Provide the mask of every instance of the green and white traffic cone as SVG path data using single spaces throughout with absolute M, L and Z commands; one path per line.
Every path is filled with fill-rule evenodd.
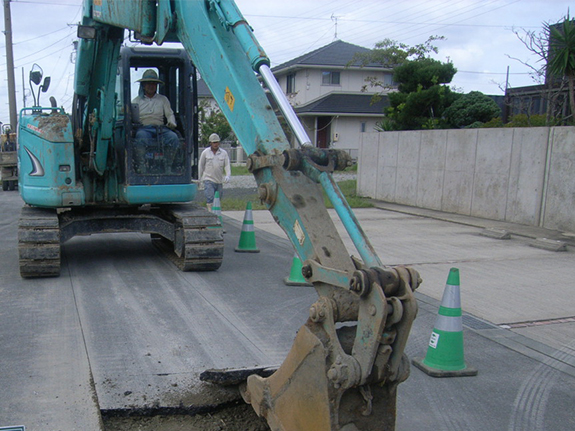
M 477 375 L 478 371 L 474 368 L 467 366 L 464 359 L 463 333 L 461 303 L 460 298 L 460 286 L 459 269 L 451 268 L 445 288 L 435 325 L 431 335 L 427 352 L 425 359 L 417 358 L 413 359 L 412 364 L 432 377 L 448 377 L 471 376 Z
M 223 233 L 225 233 L 225 229 L 223 229 L 223 224 L 221 210 L 221 205 L 220 201 L 219 192 L 216 191 L 214 197 L 213 203 L 212 203 L 210 211 L 217 216 L 220 224 L 220 226 L 213 226 L 213 228 L 222 228 Z
M 219 217 L 220 223 L 222 222 L 221 207 L 219 192 L 216 191 L 215 193 L 211 211 Z
M 294 253 L 294 258 L 293 256 L 292 264 L 289 276 L 284 279 L 284 283 L 289 286 L 314 286 L 306 280 L 303 276 L 302 271 L 302 263 L 297 254 L 298 253 Z
M 256 247 L 256 241 L 254 227 L 252 208 L 251 202 L 247 202 L 246 209 L 242 226 L 238 247 L 234 248 L 236 252 L 246 252 L 257 253 L 261 251 Z

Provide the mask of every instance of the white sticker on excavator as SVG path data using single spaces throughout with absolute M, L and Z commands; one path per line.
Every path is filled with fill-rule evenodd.
M 294 227 L 294 232 L 297 238 L 300 245 L 303 245 L 305 240 L 305 235 L 298 220 L 295 220 Z
M 432 332 L 429 343 L 429 346 L 435 349 L 437 346 L 439 339 L 440 335 L 438 333 Z

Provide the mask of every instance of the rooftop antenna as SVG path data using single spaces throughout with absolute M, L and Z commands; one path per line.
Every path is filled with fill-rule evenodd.
M 334 14 L 331 15 L 331 20 L 335 22 L 335 28 L 334 41 L 337 40 L 338 40 L 337 29 L 338 22 L 337 24 L 338 18 L 341 16 L 337 16 Z

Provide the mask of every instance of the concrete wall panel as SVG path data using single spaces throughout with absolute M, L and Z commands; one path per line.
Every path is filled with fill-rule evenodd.
M 358 158 L 358 172 L 357 187 L 361 195 L 369 197 L 376 198 L 376 193 L 378 173 L 381 169 L 381 159 L 385 156 L 380 154 L 380 142 L 383 138 L 380 133 L 363 133 L 361 137 L 361 141 Z
M 483 129 L 365 133 L 364 141 L 370 150 L 360 149 L 361 158 L 358 193 L 391 202 L 456 213 L 575 232 L 575 132 L 575 127 L 557 127 L 553 128 Z M 379 137 L 373 140 L 369 135 Z
M 472 216 L 497 220 L 504 220 L 506 205 L 507 179 L 509 178 L 505 175 L 501 175 L 493 172 L 491 175 L 476 175 L 474 179 L 474 189 L 470 215 Z
M 381 168 L 378 171 L 377 188 L 375 194 L 379 200 L 391 201 L 395 200 L 396 192 L 398 168 L 398 164 L 399 132 L 394 132 L 395 138 L 390 140 L 384 139 L 380 144 L 380 155 L 379 159 Z
M 397 203 L 413 206 L 417 206 L 417 190 L 419 169 L 419 156 L 421 137 L 421 132 L 397 132 L 398 138 L 397 178 L 395 190 L 395 194 Z
M 505 219 L 511 222 L 537 226 L 540 220 L 543 186 L 549 128 L 518 128 L 513 131 L 512 152 L 508 197 Z
M 554 128 L 551 138 L 551 146 L 549 166 L 548 187 L 547 186 L 544 214 L 544 225 L 552 229 L 565 230 L 575 233 L 575 134 L 571 128 Z
M 471 207 L 471 215 L 474 216 L 501 220 L 505 215 L 511 158 L 512 141 L 508 136 L 513 134 L 511 129 L 478 129 L 477 146 L 473 193 Z
M 446 156 L 447 130 L 438 130 L 421 134 L 421 142 L 419 160 L 419 168 L 416 205 L 420 207 L 441 210 L 441 201 L 443 186 Z
M 442 211 L 464 214 L 469 215 L 471 212 L 471 206 L 475 165 L 477 142 L 477 130 L 453 130 L 448 133 L 447 138 L 445 171 L 441 207 Z

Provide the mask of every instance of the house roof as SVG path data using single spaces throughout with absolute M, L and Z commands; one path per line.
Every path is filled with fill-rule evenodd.
M 389 99 L 384 95 L 377 103 L 372 103 L 372 94 L 329 93 L 329 94 L 305 105 L 296 107 L 294 109 L 297 114 L 304 115 L 314 115 L 323 114 L 336 115 L 338 114 L 343 115 L 384 116 L 384 108 L 389 107 Z
M 207 98 L 213 97 L 213 96 L 204 80 L 200 78 L 200 79 L 197 80 L 197 96 L 201 98 L 202 97 L 209 97 Z
M 362 65 L 360 61 L 354 59 L 355 54 L 363 54 L 368 53 L 372 50 L 339 40 L 334 41 L 334 42 L 286 62 L 271 69 L 275 73 L 287 69 L 298 67 L 320 66 L 345 67 L 351 64 L 358 67 Z M 362 66 L 368 67 L 381 67 L 381 64 L 371 63 Z

